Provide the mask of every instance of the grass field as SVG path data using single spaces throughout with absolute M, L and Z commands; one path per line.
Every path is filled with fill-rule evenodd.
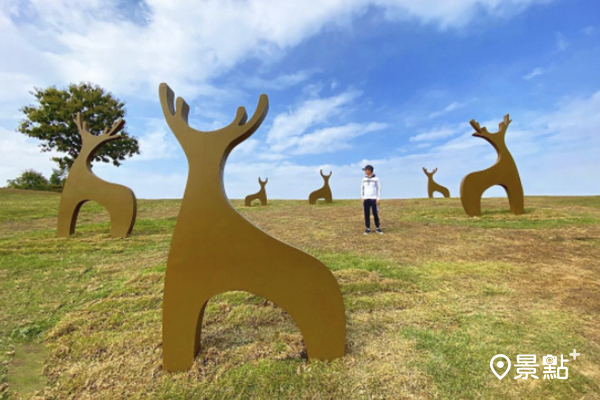
M 332 362 L 307 362 L 299 331 L 287 314 L 270 302 L 243 292 L 229 292 L 211 300 L 206 314 L 202 350 L 190 372 L 171 374 L 161 369 L 161 303 L 166 258 L 180 203 L 175 200 L 140 200 L 137 224 L 131 237 L 120 241 L 109 238 L 108 214 L 97 204 L 83 206 L 76 236 L 67 240 L 54 237 L 59 195 L 0 189 L 0 398 L 99 399 L 141 398 L 148 399 L 252 399 L 299 398 L 306 399 L 501 398 L 528 399 L 600 399 L 600 197 L 526 197 L 526 215 L 510 215 L 507 199 L 485 199 L 482 218 L 467 218 L 458 199 L 385 200 L 380 207 L 384 235 L 363 236 L 360 203 L 348 200 L 310 206 L 304 201 L 271 201 L 268 207 L 244 208 L 242 201 L 232 201 L 239 211 L 265 231 L 318 257 L 334 272 L 345 298 L 348 331 L 346 357 Z M 515 380 L 515 366 L 501 382 L 490 372 L 490 359 L 498 353 L 508 355 L 514 365 L 518 354 L 537 354 L 539 379 Z M 563 354 L 568 360 L 568 380 L 542 380 L 541 356 Z M 581 354 L 575 361 L 568 354 L 575 349 Z

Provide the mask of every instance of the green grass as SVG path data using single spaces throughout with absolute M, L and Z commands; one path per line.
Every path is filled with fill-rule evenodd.
M 426 199 L 416 203 L 417 207 L 402 211 L 401 220 L 426 224 L 437 224 L 484 228 L 523 229 L 534 229 L 557 228 L 575 225 L 594 225 L 600 223 L 596 212 L 600 206 L 600 197 L 588 197 L 556 198 L 552 197 L 551 205 L 544 197 L 529 197 L 526 202 L 525 214 L 517 216 L 510 213 L 507 199 L 482 199 L 482 217 L 467 218 L 458 199 Z
M 485 213 L 481 218 L 467 218 L 456 199 L 419 199 L 386 201 L 381 205 L 385 235 L 361 236 L 360 204 L 350 199 L 310 207 L 305 201 L 270 200 L 268 207 L 243 207 L 240 200 L 231 201 L 239 211 L 267 232 L 314 255 L 332 270 L 343 293 L 347 319 L 346 356 L 333 362 L 307 362 L 301 334 L 288 314 L 267 300 L 244 292 L 227 292 L 210 300 L 206 311 L 201 353 L 190 371 L 172 375 L 161 370 L 161 308 L 166 260 L 180 200 L 140 200 L 138 219 L 132 236 L 123 240 L 110 239 L 107 213 L 96 204 L 85 204 L 75 236 L 66 240 L 55 238 L 56 213 L 59 197 L 54 194 L 0 190 L 0 398 L 136 398 L 173 399 L 196 398 L 225 399 L 320 398 L 324 399 L 445 398 L 600 398 L 600 332 L 598 284 L 600 280 L 600 197 L 527 197 L 527 215 L 515 217 L 504 210 L 506 199 L 484 199 Z M 514 369 L 500 382 L 489 370 L 489 361 L 497 353 L 507 354 L 514 365 L 517 354 L 556 355 L 571 353 L 574 348 L 582 355 L 576 360 L 569 359 L 569 380 L 518 381 Z M 38 366 L 44 364 L 43 376 Z
M 14 359 L 12 363 L 9 378 L 12 388 L 15 392 L 28 393 L 43 389 L 46 384 L 46 380 L 43 374 L 43 367 L 45 359 L 47 355 L 43 346 L 35 343 L 25 343 L 17 346 L 14 355 Z

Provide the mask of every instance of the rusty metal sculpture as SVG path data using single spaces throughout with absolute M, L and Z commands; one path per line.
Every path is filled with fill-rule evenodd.
M 208 301 L 217 294 L 229 291 L 246 291 L 270 300 L 288 312 L 302 333 L 309 358 L 330 360 L 343 356 L 345 347 L 345 311 L 341 292 L 335 278 L 323 263 L 304 252 L 272 237 L 255 226 L 238 213 L 229 202 L 223 190 L 223 172 L 226 159 L 233 148 L 252 135 L 262 123 L 268 111 L 268 97 L 261 94 L 257 109 L 249 121 L 244 107 L 238 108 L 236 118 L 230 125 L 212 132 L 200 132 L 189 126 L 187 120 L 189 107 L 180 96 L 174 108 L 174 93 L 163 82 L 158 90 L 165 120 L 185 151 L 189 167 L 188 181 L 174 233 L 168 257 L 165 281 L 163 308 L 163 366 L 168 372 L 189 369 L 200 348 L 203 316 Z
M 106 128 L 101 135 L 94 135 L 88 131 L 87 125 L 82 116 L 79 112 L 75 120 L 81 140 L 82 146 L 79 154 L 71 167 L 63 189 L 59 207 L 58 222 L 58 237 L 67 237 L 75 232 L 78 215 L 83 204 L 88 201 L 93 200 L 105 207 L 109 213 L 111 222 L 111 235 L 114 239 L 128 236 L 132 231 L 136 218 L 137 208 L 136 197 L 132 190 L 125 186 L 108 182 L 96 176 L 91 169 L 91 163 L 98 148 L 103 144 L 110 141 L 120 139 L 116 134 L 122 129 L 125 122 L 121 119 L 115 122 L 111 128 Z
M 332 174 L 332 170 L 329 175 L 324 175 L 321 168 L 320 173 L 324 180 L 324 184 L 321 188 L 310 193 L 309 198 L 309 204 L 316 204 L 317 200 L 324 199 L 326 203 L 332 203 L 332 193 L 331 189 L 329 185 L 329 180 Z
M 445 187 L 439 184 L 434 181 L 433 176 L 437 171 L 436 167 L 432 172 L 428 172 L 424 166 L 422 171 L 427 175 L 428 179 L 428 197 L 433 198 L 434 192 L 438 192 L 446 198 L 450 198 L 450 194 L 449 190 Z
M 258 180 L 259 184 L 260 184 L 261 188 L 257 193 L 246 196 L 245 201 L 245 205 L 246 207 L 250 207 L 252 202 L 253 201 L 258 199 L 260 202 L 262 206 L 268 205 L 267 204 L 267 196 L 266 192 L 265 187 L 268 182 L 268 177 L 264 182 L 262 182 L 259 176 Z
M 473 136 L 480 137 L 488 141 L 496 150 L 498 154 L 498 158 L 495 164 L 491 167 L 484 170 L 471 173 L 464 177 L 461 183 L 460 192 L 461 202 L 466 213 L 470 216 L 481 216 L 481 198 L 484 192 L 493 185 L 501 185 L 507 192 L 511 212 L 518 215 L 524 213 L 524 197 L 523 190 L 518 170 L 515 162 L 505 143 L 505 137 L 507 129 L 511 121 L 507 113 L 503 120 L 499 125 L 499 130 L 495 133 L 488 132 L 486 127 L 480 127 L 479 123 L 474 120 L 469 121 L 471 125 L 476 131 Z

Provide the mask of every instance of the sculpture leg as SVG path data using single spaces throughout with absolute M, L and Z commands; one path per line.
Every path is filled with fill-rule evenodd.
M 510 209 L 513 214 L 519 215 L 524 214 L 524 195 L 522 185 L 519 179 L 518 181 L 513 182 L 509 185 L 506 185 L 505 188 L 509 201 Z
M 467 175 L 463 180 L 461 184 L 460 191 L 461 202 L 466 213 L 470 216 L 481 216 L 481 198 L 483 194 L 489 187 L 478 175 Z
M 470 216 L 481 216 L 481 196 L 461 196 L 461 201 L 464 209 L 466 213 Z
M 70 197 L 64 194 L 62 195 L 59 207 L 57 237 L 68 237 L 73 234 L 74 234 L 77 220 L 80 208 L 86 202 L 78 199 L 68 198 Z
M 165 292 L 163 308 L 163 368 L 168 371 L 172 372 L 186 370 L 191 367 L 196 356 L 200 350 L 201 330 L 205 309 L 209 299 L 205 297 L 197 297 L 197 299 L 189 300 L 190 296 L 181 295 L 184 293 L 178 288 L 167 288 L 165 284 Z M 194 293 L 191 296 L 203 296 L 199 293 Z
M 123 195 L 119 197 L 107 198 L 99 199 L 98 202 L 104 206 L 109 213 L 111 222 L 111 238 L 123 238 L 129 236 L 133 228 L 135 222 L 137 211 L 137 207 L 136 200 L 133 193 L 123 192 Z
M 336 280 L 326 266 L 311 257 L 304 257 L 299 254 L 292 254 L 285 262 L 291 261 L 285 268 L 281 268 L 281 262 L 277 266 L 257 271 L 251 271 L 246 267 L 242 268 L 249 272 L 240 271 L 240 278 L 244 279 L 245 284 L 243 289 L 267 299 L 284 309 L 291 316 L 301 332 L 304 340 L 309 358 L 324 360 L 332 360 L 344 356 L 346 332 L 345 310 L 341 293 Z M 270 282 L 270 286 L 265 286 L 264 282 Z

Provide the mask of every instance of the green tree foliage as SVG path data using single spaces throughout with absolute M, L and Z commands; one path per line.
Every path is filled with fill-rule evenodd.
M 59 169 L 53 173 L 54 184 L 64 177 L 78 155 L 81 148 L 81 140 L 74 119 L 77 112 L 81 113 L 88 125 L 91 134 L 100 134 L 104 128 L 109 127 L 116 121 L 125 115 L 124 103 L 119 100 L 99 86 L 88 83 L 70 84 L 67 89 L 58 89 L 52 86 L 45 89 L 35 88 L 33 92 L 38 104 L 26 106 L 21 109 L 26 118 L 21 121 L 17 130 L 25 135 L 42 140 L 41 147 L 44 152 L 54 150 L 66 154 L 60 157 L 53 157 L 52 160 L 58 163 Z M 111 162 L 118 167 L 124 159 L 140 152 L 137 139 L 122 131 L 120 140 L 109 142 L 99 148 L 93 161 Z
M 7 188 L 19 189 L 40 190 L 49 190 L 51 189 L 49 181 L 39 172 L 32 169 L 29 169 L 22 172 L 20 176 L 12 180 L 7 180 Z
M 49 182 L 49 183 L 52 188 L 52 190 L 62 191 L 63 188 L 66 180 L 66 175 L 65 171 L 61 171 L 58 169 L 53 169 L 53 171 L 50 177 Z

